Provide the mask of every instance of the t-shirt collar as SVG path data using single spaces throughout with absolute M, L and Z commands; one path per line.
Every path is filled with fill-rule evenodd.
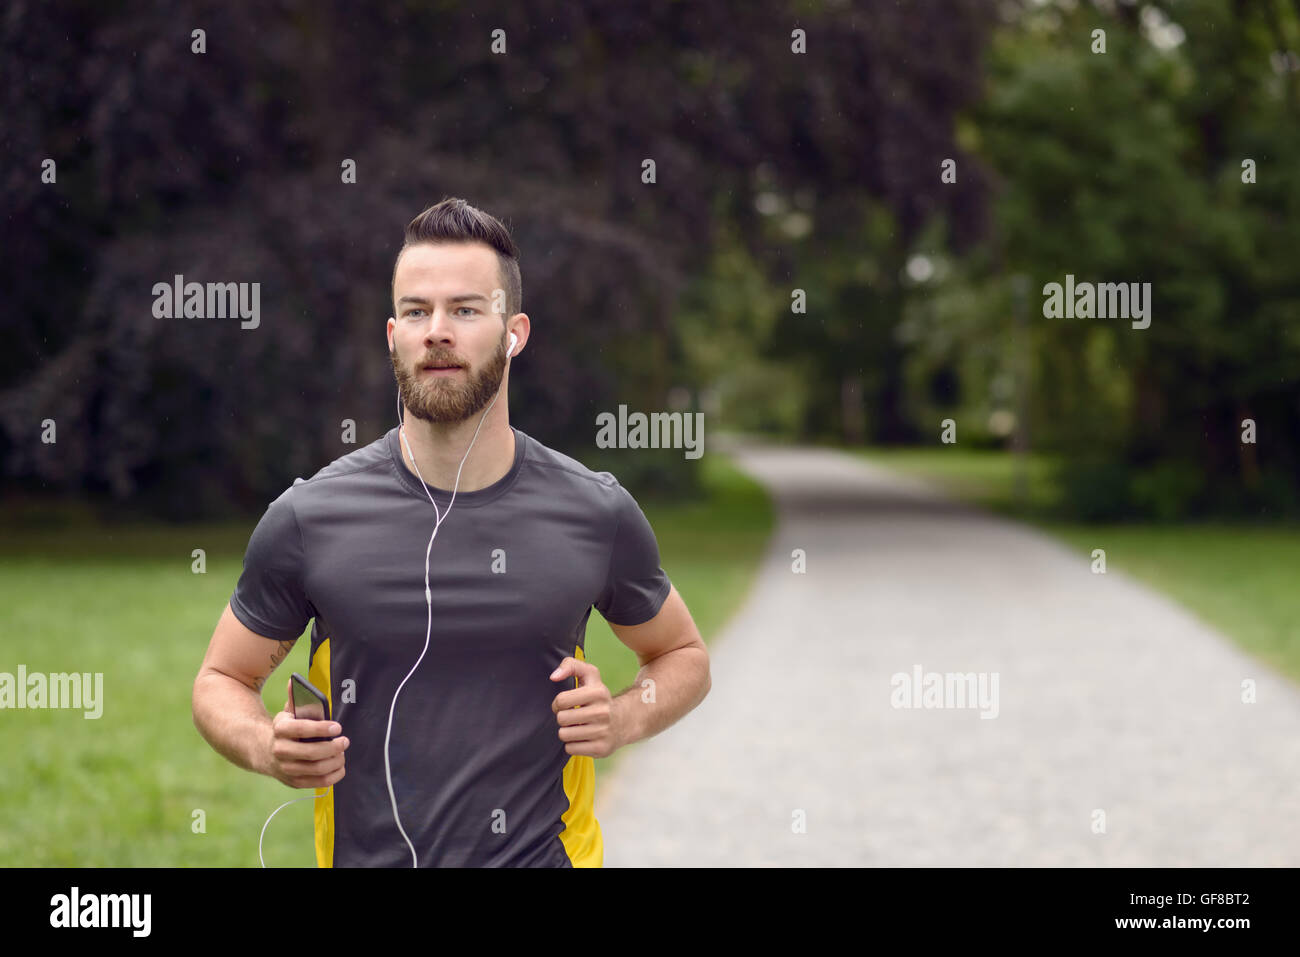
M 508 472 L 496 482 L 484 488 L 472 491 L 458 490 L 455 494 L 454 507 L 475 507 L 493 501 L 510 488 L 516 480 L 524 459 L 528 438 L 526 434 L 511 426 L 515 442 L 513 463 Z M 452 490 L 438 488 L 426 480 L 428 494 L 418 478 L 404 463 L 399 428 L 395 426 L 387 434 L 386 438 L 393 466 L 398 479 L 408 491 L 427 503 L 430 493 L 440 509 L 452 501 Z

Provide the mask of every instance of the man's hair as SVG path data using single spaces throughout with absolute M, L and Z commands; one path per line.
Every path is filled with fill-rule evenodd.
M 518 249 L 508 229 L 496 218 L 470 205 L 460 198 L 449 197 L 423 211 L 406 226 L 404 241 L 395 259 L 393 277 L 394 285 L 397 265 L 403 252 L 412 245 L 463 242 L 482 242 L 496 250 L 500 277 L 506 298 L 503 320 L 522 311 L 522 288 Z

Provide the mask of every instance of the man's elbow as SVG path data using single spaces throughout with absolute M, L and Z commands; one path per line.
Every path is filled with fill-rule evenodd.
M 702 688 L 697 701 L 697 705 L 707 696 L 710 691 L 712 686 L 711 679 L 711 671 L 709 655 L 702 641 L 695 646 L 699 650 L 702 661 Z
M 204 732 L 204 718 L 205 712 L 204 703 L 209 683 L 204 679 L 211 673 L 204 665 L 199 671 L 195 678 L 192 686 L 191 701 L 192 720 L 197 730 Z
M 233 681 L 242 686 L 243 683 L 205 663 L 200 669 L 193 682 L 191 696 L 192 718 L 196 728 L 203 734 L 213 712 L 213 704 L 225 683 Z

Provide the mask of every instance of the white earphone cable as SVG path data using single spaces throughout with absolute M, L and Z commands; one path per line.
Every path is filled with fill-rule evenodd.
M 386 779 L 396 824 L 411 852 L 413 867 L 418 867 L 418 859 L 414 848 L 400 821 L 392 780 L 389 745 L 396 702 L 405 683 L 417 669 L 429 647 L 431 636 L 431 591 L 429 577 L 431 547 L 442 522 L 452 509 L 458 488 L 461 471 L 486 416 L 491 410 L 500 394 L 500 383 L 497 392 L 481 417 L 471 442 L 459 466 L 451 499 L 448 504 L 446 512 L 439 513 L 438 507 L 420 473 L 416 460 L 405 437 L 400 397 L 398 401 L 399 423 L 399 435 L 406 447 L 407 452 L 437 516 L 435 526 L 426 549 L 425 572 L 425 593 L 427 609 L 426 639 L 419 657 L 410 671 L 398 686 L 391 704 L 384 749 Z M 507 353 L 507 365 L 513 348 L 513 342 Z
M 418 867 L 418 859 L 413 846 L 400 821 L 392 780 L 389 752 L 389 743 L 397 698 L 406 682 L 417 669 L 429 647 L 431 636 L 431 593 L 429 577 L 430 569 L 429 563 L 432 544 L 442 523 L 454 504 L 461 473 L 486 416 L 491 410 L 500 394 L 501 384 L 482 416 L 458 469 L 451 499 L 448 504 L 446 512 L 440 512 L 436 503 L 423 479 L 412 451 L 405 437 L 400 392 L 397 401 L 399 434 L 423 487 L 435 511 L 436 519 L 434 529 L 426 549 L 425 572 L 425 593 L 427 609 L 427 620 L 425 644 L 418 659 L 398 687 L 391 704 L 385 739 L 384 754 L 387 785 L 397 826 L 412 853 L 412 867 Z M 262 847 L 264 835 L 270 822 L 279 811 L 293 803 L 325 796 L 313 794 L 288 801 L 273 811 L 264 824 L 259 840 L 259 860 L 265 869 Z M 512 355 L 516 337 L 511 333 L 511 342 L 507 352 L 507 366 Z M 327 793 L 332 789 L 332 785 L 325 789 Z
M 291 804 L 297 803 L 304 800 L 314 800 L 318 797 L 322 797 L 325 795 L 311 795 L 291 800 L 283 804 L 279 807 L 275 809 L 264 824 L 262 831 L 259 837 L 259 858 L 262 868 L 266 867 L 263 855 L 263 839 L 267 828 L 272 818 L 281 810 Z M 332 785 L 326 788 L 327 793 L 332 789 Z

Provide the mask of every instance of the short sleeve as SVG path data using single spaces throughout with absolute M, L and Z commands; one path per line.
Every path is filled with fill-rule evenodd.
M 643 624 L 657 615 L 671 589 L 671 582 L 661 565 L 658 545 L 650 524 L 634 498 L 621 486 L 615 486 L 617 497 L 617 521 L 605 586 L 594 606 L 609 623 L 619 625 Z
M 244 556 L 243 569 L 230 600 L 231 610 L 244 625 L 257 634 L 276 640 L 297 639 L 315 614 L 303 585 L 304 550 L 302 538 L 292 501 L 292 485 L 270 505 L 252 533 Z

